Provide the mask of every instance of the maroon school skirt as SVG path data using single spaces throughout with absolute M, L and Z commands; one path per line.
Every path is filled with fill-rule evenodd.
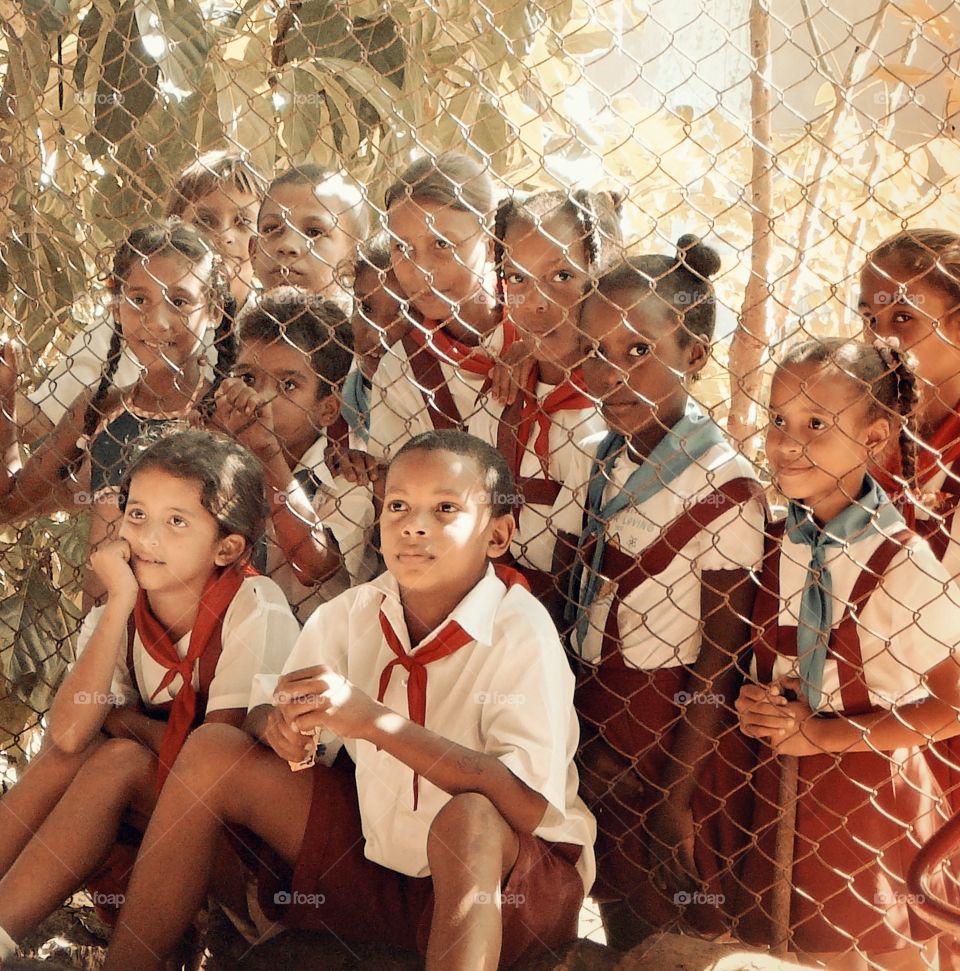
M 883 953 L 931 938 L 936 932 L 911 911 L 905 879 L 917 850 L 944 821 L 945 802 L 923 749 L 912 748 L 889 753 L 827 754 L 800 758 L 791 906 L 792 949 L 815 953 L 848 951 L 855 943 L 862 950 Z M 755 773 L 754 849 L 746 856 L 742 872 L 743 890 L 739 905 L 738 935 L 751 944 L 768 944 L 771 938 L 771 905 L 778 806 L 780 763 L 767 746 L 761 746 L 762 759 Z M 941 881 L 937 893 L 956 899 Z
M 731 710 L 714 753 L 694 792 L 691 805 L 695 829 L 694 857 L 702 885 L 697 895 L 670 895 L 656 887 L 651 878 L 653 863 L 645 818 L 665 797 L 660 785 L 671 758 L 671 740 L 684 711 L 688 672 L 683 666 L 646 671 L 610 664 L 584 672 L 578 680 L 576 703 L 583 727 L 580 757 L 584 794 L 598 820 L 597 860 L 598 876 L 594 896 L 627 901 L 632 910 L 654 926 L 669 927 L 683 919 L 704 933 L 718 934 L 728 927 L 727 905 L 736 895 L 735 868 L 751 837 L 745 825 L 751 815 L 750 773 L 755 759 L 753 745 L 738 730 Z M 604 765 L 611 753 L 622 763 L 630 764 L 643 789 L 627 802 L 614 792 Z M 723 703 L 703 695 L 697 703 Z

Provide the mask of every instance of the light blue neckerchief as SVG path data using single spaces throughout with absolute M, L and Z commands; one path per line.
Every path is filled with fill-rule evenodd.
M 597 596 L 601 569 L 607 542 L 607 527 L 614 516 L 628 506 L 638 507 L 666 487 L 711 448 L 725 441 L 724 432 L 710 419 L 689 399 L 684 417 L 671 428 L 639 466 L 632 473 L 622 489 L 603 506 L 603 494 L 626 443 L 625 436 L 616 432 L 609 432 L 599 446 L 592 466 L 586 505 L 586 523 L 578 543 L 578 553 L 573 567 L 565 616 L 567 623 L 575 621 L 575 646 L 581 650 L 587 633 L 590 608 Z M 589 571 L 585 572 L 581 551 L 596 536 L 596 543 Z
M 801 599 L 797 635 L 797 657 L 802 689 L 814 711 L 818 709 L 821 699 L 823 675 L 833 623 L 832 577 L 825 565 L 827 549 L 832 546 L 847 546 L 875 537 L 895 525 L 905 526 L 904 520 L 877 483 L 866 475 L 864 492 L 858 499 L 822 527 L 817 524 L 809 510 L 795 503 L 790 503 L 785 526 L 786 533 L 792 541 L 810 547 L 811 557 Z
M 342 412 L 345 420 L 350 430 L 359 435 L 364 442 L 368 442 L 370 427 L 370 408 L 369 391 L 360 369 L 356 368 L 349 373 L 342 388 Z

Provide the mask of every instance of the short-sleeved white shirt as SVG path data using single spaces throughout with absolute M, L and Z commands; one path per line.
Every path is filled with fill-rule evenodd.
M 370 395 L 370 409 L 371 419 L 368 451 L 379 459 L 386 459 L 412 437 L 434 429 L 433 423 L 402 341 L 398 341 L 382 357 L 373 379 Z M 441 361 L 441 370 L 463 422 L 467 424 L 480 407 L 486 378 Z M 503 325 L 499 325 L 480 342 L 479 349 L 496 356 L 503 346 Z
M 645 581 L 625 597 L 617 616 L 622 639 L 622 655 L 628 664 L 644 670 L 695 664 L 701 647 L 701 576 L 704 571 L 754 570 L 763 558 L 764 512 L 760 502 L 753 501 L 726 511 L 694 537 L 678 554 L 664 572 Z M 756 478 L 752 465 L 725 441 L 714 446 L 639 507 L 629 506 L 615 515 L 607 529 L 608 548 L 618 548 L 635 558 L 660 537 L 662 531 L 693 504 L 734 478 Z M 603 434 L 585 442 L 590 452 L 579 459 L 585 469 L 573 475 L 574 487 L 561 493 L 554 522 L 564 531 L 580 534 L 592 461 Z M 613 583 L 603 577 L 589 613 L 589 623 L 584 643 L 578 646 L 582 658 L 593 663 L 600 658 L 604 627 L 613 602 Z M 623 488 L 637 465 L 622 454 L 616 462 L 602 500 L 605 505 Z
M 310 471 L 323 487 L 314 497 L 313 506 L 325 528 L 331 532 L 344 559 L 344 566 L 329 579 L 318 585 L 310 587 L 301 583 L 277 542 L 272 520 L 267 525 L 267 563 L 266 574 L 279 584 L 302 624 L 318 606 L 334 598 L 351 586 L 372 578 L 376 568 L 376 555 L 369 541 L 375 518 L 371 488 L 350 482 L 342 476 L 334 476 L 323 459 L 328 440 L 322 432 L 315 444 L 303 455 L 294 472 Z
M 225 614 L 221 634 L 222 651 L 209 689 L 207 711 L 248 707 L 254 677 L 265 672 L 279 674 L 301 631 L 280 588 L 267 577 L 249 577 L 244 580 Z M 168 671 L 148 654 L 138 634 L 134 638 L 134 663 L 137 679 L 136 687 L 131 681 L 127 667 L 127 653 L 124 648 L 119 655 L 111 686 L 116 706 L 132 706 L 136 704 L 139 687 L 140 699 L 148 708 L 173 701 L 182 685 L 179 673 L 155 699 L 153 695 Z M 86 648 L 105 607 L 95 607 L 86 617 L 78 637 L 78 657 Z M 179 656 L 186 657 L 191 636 L 188 632 L 176 645 Z M 199 663 L 194 668 L 193 687 L 199 689 Z
M 604 420 L 598 409 L 594 407 L 561 411 L 552 415 L 549 436 L 549 478 L 559 484 L 574 485 L 574 476 L 582 469 L 582 452 L 587 446 L 583 442 L 604 429 Z M 521 508 L 518 526 L 512 546 L 512 553 L 519 563 L 547 573 L 552 569 L 557 530 L 554 524 L 554 506 L 526 503 Z M 500 418 L 505 407 L 486 396 L 480 408 L 468 424 L 470 432 L 496 447 Z M 535 422 L 521 462 L 520 474 L 525 477 L 543 478 L 543 469 L 533 446 L 540 427 Z M 535 388 L 536 399 L 541 402 L 557 387 L 540 381 Z
M 906 550 L 896 554 L 883 578 L 861 612 L 857 628 L 862 654 L 864 678 L 872 704 L 883 708 L 914 702 L 930 695 L 922 675 L 953 654 L 960 639 L 960 593 L 951 581 L 948 573 L 925 543 L 917 543 L 909 554 Z M 845 547 L 828 546 L 824 566 L 830 572 L 833 600 L 833 625 L 838 626 L 861 571 L 884 538 L 879 535 Z M 810 558 L 809 547 L 784 537 L 780 560 L 780 626 L 796 629 Z M 824 667 L 820 711 L 837 712 L 843 710 L 837 663 L 828 658 Z M 777 656 L 773 671 L 774 679 L 797 675 L 796 658 Z M 884 532 L 894 534 L 904 527 L 893 525 Z
M 577 868 L 588 891 L 595 872 L 593 849 L 596 822 L 578 795 L 578 776 L 574 761 L 580 733 L 573 705 L 574 680 L 554 626 L 545 608 L 525 589 L 516 585 L 508 591 L 491 568 L 441 625 L 423 640 L 428 643 L 451 618 L 477 639 L 460 650 L 427 666 L 426 728 L 474 751 L 495 755 L 522 781 L 545 798 L 549 806 L 535 834 L 549 841 L 571 843 L 584 847 Z M 427 837 L 432 821 L 451 796 L 421 777 L 419 784 L 419 809 L 413 809 L 413 772 L 408 766 L 366 741 L 346 740 L 328 734 L 320 741 L 327 746 L 324 761 L 331 764 L 342 743 L 357 766 L 356 776 L 367 858 L 395 871 L 416 877 L 428 876 Z M 411 651 L 396 580 L 388 573 L 321 606 L 309 620 L 283 670 L 289 672 L 320 664 L 328 665 L 375 699 L 382 671 L 394 657 L 378 624 L 381 606 L 406 651 Z M 408 716 L 405 671 L 396 667 L 383 700 L 393 711 Z M 270 702 L 276 678 L 258 678 L 250 707 Z
M 74 338 L 64 357 L 50 371 L 43 382 L 29 395 L 29 399 L 38 406 L 54 425 L 58 424 L 71 405 L 82 392 L 97 385 L 109 352 L 109 347 L 114 328 L 112 316 L 95 323 Z M 122 351 L 113 381 L 117 388 L 129 388 L 139 379 L 141 368 L 136 358 L 129 350 L 126 342 L 122 342 Z M 213 349 L 214 329 L 210 328 L 204 336 L 207 358 L 217 358 Z M 212 367 L 206 366 L 203 373 L 209 380 L 213 377 Z

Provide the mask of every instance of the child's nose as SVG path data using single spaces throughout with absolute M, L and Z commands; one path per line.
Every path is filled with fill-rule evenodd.
M 285 226 L 281 231 L 280 238 L 277 245 L 277 253 L 284 255 L 300 255 L 303 251 L 306 245 L 305 238 L 293 227 L 289 226 Z

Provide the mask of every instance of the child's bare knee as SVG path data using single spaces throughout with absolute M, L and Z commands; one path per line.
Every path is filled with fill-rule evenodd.
M 244 731 L 225 724 L 207 723 L 199 727 L 189 736 L 177 758 L 171 776 L 184 786 L 194 792 L 206 794 L 235 784 L 235 770 L 245 751 L 256 744 Z
M 451 798 L 438 813 L 430 827 L 427 845 L 427 854 L 431 869 L 443 867 L 445 863 L 461 864 L 479 854 L 489 858 L 499 851 L 502 857 L 515 850 L 517 839 L 516 834 L 490 800 L 479 793 L 464 793 Z
M 111 738 L 102 742 L 98 747 L 86 760 L 80 771 L 82 776 L 97 779 L 113 778 L 130 779 L 152 770 L 154 765 L 154 757 L 149 749 L 141 743 L 133 739 L 121 738 Z

